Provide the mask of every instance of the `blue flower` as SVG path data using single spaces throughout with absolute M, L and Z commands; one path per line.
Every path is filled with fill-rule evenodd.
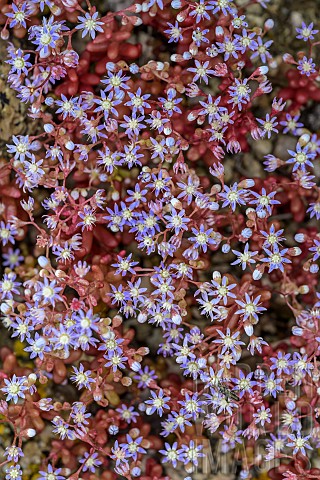
M 122 352 L 120 353 L 119 354 L 117 350 L 115 351 L 109 351 L 106 356 L 103 357 L 106 358 L 107 362 L 105 363 L 105 367 L 111 367 L 113 372 L 115 373 L 118 369 L 122 369 L 126 368 L 125 362 L 129 359 L 128 358 L 124 356 L 122 356 Z
M 47 57 L 50 53 L 50 49 L 55 49 L 57 45 L 57 41 L 60 40 L 60 33 L 64 30 L 68 30 L 68 28 L 64 25 L 64 21 L 60 22 L 55 22 L 52 15 L 47 21 L 47 17 L 43 17 L 41 26 L 35 25 L 29 28 L 29 39 L 37 46 L 36 50 L 39 51 L 40 57 L 43 58 Z
M 274 127 L 278 126 L 277 117 L 271 117 L 271 119 L 269 114 L 266 114 L 266 116 L 265 120 L 256 118 L 258 119 L 257 120 L 262 126 L 262 134 L 263 136 L 267 135 L 267 138 L 270 139 L 271 137 L 272 132 L 278 133 L 278 130 Z
M 195 73 L 195 75 L 193 78 L 193 82 L 195 82 L 200 79 L 200 81 L 203 80 L 207 85 L 209 80 L 208 76 L 210 75 L 214 75 L 215 71 L 209 68 L 209 61 L 204 62 L 203 64 L 197 60 L 195 60 L 195 67 L 188 68 L 187 70 L 193 73 Z
M 129 87 L 126 82 L 131 78 L 128 76 L 126 76 L 122 74 L 122 70 L 116 73 L 114 73 L 108 70 L 107 73 L 108 77 L 100 82 L 107 85 L 105 91 L 109 91 L 114 89 L 116 93 L 120 90 L 127 90 L 131 87 Z
M 311 58 L 308 59 L 305 55 L 303 58 L 298 61 L 298 65 L 297 69 L 299 70 L 302 75 L 310 76 L 312 74 L 316 72 L 315 65 L 315 63 L 313 63 L 313 59 Z
M 168 462 L 172 463 L 172 464 L 174 468 L 177 466 L 177 462 L 179 458 L 180 449 L 179 451 L 178 448 L 178 443 L 176 442 L 173 443 L 172 446 L 168 443 L 166 441 L 164 445 L 165 449 L 166 450 L 159 450 L 159 453 L 163 455 L 164 457 L 162 460 L 163 463 L 168 463 Z
M 310 152 L 308 143 L 307 145 L 303 147 L 298 142 L 296 145 L 296 151 L 290 150 L 288 150 L 288 153 L 292 156 L 285 162 L 289 164 L 294 164 L 293 168 L 293 172 L 294 172 L 299 169 L 301 169 L 304 173 L 306 170 L 306 166 L 308 166 L 313 167 L 313 163 L 310 161 L 315 158 L 316 154 L 314 152 Z
M 244 104 L 249 103 L 251 90 L 248 84 L 248 79 L 244 78 L 246 79 L 241 80 L 235 79 L 233 85 L 229 87 L 228 91 L 230 95 L 231 99 L 227 101 L 229 102 L 227 103 L 233 103 L 233 106 L 237 106 L 240 112 L 242 109 L 242 104 Z
M 163 32 L 169 35 L 169 42 L 167 43 L 178 42 L 183 39 L 182 32 L 182 30 L 177 21 L 176 21 L 174 25 L 168 21 L 167 24 L 170 28 L 166 30 Z
M 262 259 L 261 261 L 269 264 L 269 273 L 273 271 L 278 269 L 282 272 L 284 272 L 284 264 L 292 263 L 290 262 L 292 261 L 285 257 L 286 252 L 287 253 L 288 249 L 289 248 L 287 248 L 280 250 L 277 244 L 276 243 L 273 247 L 273 251 L 270 250 L 264 247 L 263 248 L 264 251 L 268 256 Z
M 269 232 L 264 231 L 260 230 L 261 235 L 265 238 L 263 245 L 265 247 L 272 247 L 276 244 L 280 244 L 281 241 L 285 240 L 285 238 L 281 236 L 284 230 L 282 229 L 281 229 L 277 231 L 276 232 L 274 224 L 271 224 Z
M 24 457 L 24 453 L 22 452 L 21 448 L 13 444 L 12 446 L 6 447 L 4 455 L 7 459 L 9 461 L 13 461 L 16 463 L 18 462 L 20 457 Z
M 243 55 L 244 54 L 248 48 L 253 51 L 258 47 L 258 45 L 254 38 L 257 34 L 254 32 L 250 32 L 249 34 L 245 28 L 242 31 L 241 35 L 237 34 L 233 35 L 238 41 L 238 43 L 240 47 L 240 51 Z
M 138 116 L 137 118 L 137 110 L 134 110 L 131 117 L 124 115 L 123 120 L 124 118 L 124 122 L 119 125 L 124 128 L 125 128 L 125 134 L 129 136 L 130 139 L 134 138 L 134 137 L 139 135 L 141 130 L 145 128 L 145 124 L 141 123 L 144 119 L 144 115 Z
M 251 318 L 257 321 L 259 320 L 258 316 L 261 312 L 266 310 L 266 308 L 260 306 L 259 302 L 261 297 L 259 294 L 256 298 L 251 298 L 246 292 L 245 295 L 245 299 L 244 301 L 236 300 L 236 302 L 241 308 L 235 312 L 238 314 L 242 316 L 244 320 L 251 319 Z
M 311 434 L 304 437 L 301 436 L 301 432 L 296 435 L 292 434 L 288 434 L 289 443 L 286 444 L 287 447 L 293 447 L 293 455 L 296 455 L 300 451 L 302 455 L 306 456 L 306 449 L 312 450 L 312 448 L 308 442 L 309 438 L 311 438 Z
M 230 13 L 233 17 L 236 12 L 232 2 L 232 0 L 224 0 L 223 2 L 220 0 L 211 0 L 207 3 L 211 6 L 213 6 L 212 14 L 214 14 L 218 12 L 220 12 L 225 16 L 229 15 Z
M 265 63 L 267 62 L 267 59 L 271 59 L 272 57 L 268 50 L 268 48 L 272 45 L 273 41 L 274 40 L 270 40 L 264 43 L 262 39 L 259 35 L 257 38 L 257 45 L 254 52 L 251 56 L 250 58 L 253 59 L 259 56 L 262 62 Z
M 17 26 L 25 28 L 27 28 L 26 20 L 30 20 L 28 18 L 31 13 L 29 4 L 27 2 L 23 2 L 21 5 L 17 6 L 17 5 L 13 3 L 11 4 L 12 12 L 6 13 L 5 15 L 9 18 L 11 19 L 9 25 L 10 29 Z
M 124 95 L 122 91 L 115 93 L 111 91 L 107 96 L 105 90 L 100 90 L 100 98 L 92 100 L 98 105 L 94 112 L 103 112 L 105 121 L 108 120 L 109 116 L 111 113 L 118 117 L 118 110 L 114 107 L 122 103 L 123 97 Z
M 23 350 L 30 353 L 31 351 L 30 358 L 31 359 L 38 357 L 42 360 L 44 359 L 44 353 L 48 353 L 50 350 L 44 337 L 39 335 L 36 331 L 34 339 L 28 336 L 27 336 L 26 340 L 30 346 L 27 347 Z
M 133 111 L 133 112 L 138 111 L 143 114 L 144 114 L 144 109 L 147 108 L 151 108 L 150 104 L 145 101 L 152 95 L 148 94 L 141 95 L 142 91 L 140 86 L 135 93 L 128 92 L 128 95 L 130 99 L 130 101 L 126 102 L 125 105 L 127 106 L 131 106 Z
M 197 446 L 195 442 L 191 439 L 188 445 L 184 444 L 181 445 L 180 455 L 179 456 L 179 460 L 183 462 L 186 465 L 190 463 L 191 463 L 196 466 L 198 465 L 198 459 L 205 456 L 206 455 L 200 451 L 203 449 L 203 445 L 199 445 Z
M 314 39 L 314 35 L 318 33 L 320 31 L 318 30 L 314 30 L 313 27 L 313 23 L 311 23 L 308 25 L 304 22 L 302 22 L 301 28 L 296 28 L 296 32 L 299 34 L 295 37 L 298 39 L 301 39 L 305 41 L 306 43 L 308 40 L 312 40 Z
M 5 480 L 22 480 L 22 471 L 20 465 L 11 465 L 10 467 L 6 468 L 5 472 L 6 472 Z
M 199 396 L 200 395 L 196 392 L 191 395 L 189 395 L 186 391 L 184 395 L 184 400 L 181 400 L 177 402 L 182 406 L 181 411 L 181 412 L 185 414 L 191 415 L 194 421 L 198 418 L 201 413 L 204 413 L 204 409 L 202 407 L 207 403 L 203 400 L 200 400 Z
M 5 62 L 12 66 L 10 72 L 11 73 L 17 72 L 18 75 L 21 75 L 23 72 L 26 76 L 28 73 L 28 69 L 32 64 L 27 60 L 30 58 L 30 54 L 28 54 L 24 55 L 24 53 L 20 48 L 16 50 L 9 50 L 9 54 L 11 58 Z M 12 4 L 13 7 L 16 4 Z
M 71 426 L 60 417 L 59 416 L 55 416 L 52 421 L 53 426 L 54 424 L 53 432 L 59 435 L 61 440 L 67 439 L 71 440 L 75 440 L 76 436 L 74 432 L 71 428 Z
M 241 45 L 239 45 L 238 40 L 236 37 L 233 39 L 229 36 L 225 35 L 223 43 L 217 42 L 217 44 L 219 48 L 219 53 L 224 53 L 224 61 L 225 61 L 229 60 L 230 56 L 237 59 L 238 57 L 237 51 L 243 50 L 242 49 Z
M 214 6 L 205 3 L 205 0 L 199 0 L 199 3 L 195 5 L 192 5 L 192 9 L 190 13 L 189 12 L 189 16 L 194 17 L 195 17 L 196 23 L 200 23 L 202 20 L 207 19 L 205 20 L 210 20 L 210 16 L 207 12 L 214 9 Z
M 102 463 L 98 458 L 98 453 L 93 453 L 91 454 L 87 452 L 85 452 L 83 457 L 78 461 L 82 464 L 84 464 L 82 470 L 84 472 L 89 471 L 93 473 L 95 472 L 97 466 L 98 467 L 103 464 Z
M 26 377 L 18 377 L 14 374 L 11 379 L 8 379 L 4 378 L 5 387 L 1 388 L 1 391 L 5 393 L 7 396 L 6 395 L 6 400 L 8 403 L 11 399 L 15 404 L 17 403 L 19 399 L 24 399 L 25 397 L 25 393 L 23 393 L 27 390 L 27 386 L 25 385 L 26 381 Z
M 0 282 L 0 286 L 1 300 L 7 299 L 11 299 L 13 298 L 13 294 L 19 294 L 19 290 L 18 287 L 22 284 L 19 282 L 15 282 L 16 276 L 17 275 L 12 272 L 11 272 L 7 274 L 4 274 L 2 279 Z
M 253 388 L 251 388 L 258 384 L 257 383 L 256 381 L 252 380 L 253 372 L 251 372 L 247 375 L 246 375 L 240 370 L 239 374 L 239 378 L 234 378 L 232 379 L 235 384 L 234 390 L 238 392 L 239 394 L 240 400 L 247 392 L 249 395 L 253 395 Z
M 77 388 L 82 389 L 80 388 L 85 388 L 91 391 L 91 387 L 90 383 L 95 383 L 95 381 L 91 376 L 91 370 L 85 370 L 83 365 L 81 363 L 78 370 L 78 368 L 74 366 L 72 366 L 74 374 L 70 376 L 71 381 L 75 382 L 77 384 Z
M 131 261 L 132 255 L 133 254 L 130 254 L 126 257 L 117 256 L 118 261 L 119 262 L 111 265 L 116 268 L 117 268 L 116 273 L 117 274 L 115 275 L 120 274 L 123 276 L 127 275 L 129 273 L 135 274 L 135 270 L 131 267 L 138 265 L 139 262 L 135 262 Z
M 165 215 L 164 217 L 167 221 L 168 222 L 166 226 L 168 228 L 174 229 L 175 235 L 180 235 L 178 234 L 182 231 L 187 231 L 188 229 L 187 225 L 190 221 L 190 219 L 185 217 L 185 210 L 182 209 L 180 212 L 177 212 L 175 208 L 173 207 L 172 206 L 170 215 Z
M 276 373 L 272 372 L 269 377 L 266 378 L 262 384 L 262 385 L 264 389 L 263 394 L 267 396 L 268 395 L 272 395 L 275 399 L 278 393 L 278 392 L 283 391 L 283 389 L 281 385 L 283 379 L 279 378 L 275 378 L 275 374 Z
M 292 117 L 289 113 L 286 113 L 286 117 L 285 115 L 286 120 L 280 122 L 280 125 L 284 126 L 283 133 L 292 133 L 293 135 L 297 135 L 298 133 L 297 129 L 305 127 L 304 126 L 304 124 L 298 121 L 300 117 L 300 113 Z
M 224 191 L 219 194 L 219 195 L 224 201 L 222 205 L 223 208 L 230 205 L 233 212 L 236 208 L 237 204 L 241 205 L 245 205 L 246 203 L 246 198 L 248 194 L 248 192 L 247 191 L 243 189 L 239 189 L 238 183 L 234 183 L 231 187 L 231 188 L 226 185 L 224 185 Z
M 45 277 L 42 284 L 39 280 L 36 285 L 36 291 L 33 296 L 33 300 L 38 301 L 42 300 L 45 304 L 49 303 L 53 306 L 55 306 L 55 302 L 63 300 L 59 294 L 63 289 L 62 287 L 58 287 L 55 280 L 50 281 Z
M 258 251 L 252 251 L 254 252 L 249 251 L 249 245 L 250 244 L 246 243 L 243 253 L 235 250 L 231 251 L 239 258 L 230 264 L 232 265 L 236 265 L 241 264 L 242 270 L 244 270 L 247 268 L 247 264 L 252 264 L 256 263 L 256 261 L 253 257 L 257 255 Z
M 26 156 L 29 157 L 32 155 L 30 151 L 31 147 L 31 143 L 29 140 L 29 136 L 21 136 L 23 135 L 15 136 L 13 134 L 12 138 L 14 145 L 7 145 L 7 149 L 10 154 L 14 153 L 14 159 L 24 161 Z
M 163 110 L 168 113 L 168 114 L 171 117 L 175 111 L 177 113 L 182 113 L 180 108 L 176 107 L 182 100 L 182 98 L 176 98 L 177 92 L 174 88 L 169 88 L 167 92 L 167 98 L 159 97 L 159 101 L 161 102 Z
M 214 340 L 213 343 L 217 343 L 222 345 L 222 348 L 220 353 L 223 354 L 228 351 L 230 350 L 231 352 L 236 353 L 237 347 L 237 346 L 244 345 L 244 342 L 236 339 L 240 336 L 240 332 L 235 332 L 232 336 L 229 328 L 226 329 L 226 334 L 224 334 L 221 330 L 217 329 L 217 331 L 221 338 L 219 339 Z
M 199 230 L 195 228 L 192 228 L 192 232 L 194 235 L 194 237 L 191 237 L 189 240 L 194 243 L 194 247 L 202 249 L 203 253 L 207 251 L 208 245 L 212 245 L 216 244 L 216 243 L 215 239 L 211 237 L 212 232 L 213 234 L 213 229 L 211 228 L 206 230 L 205 226 L 201 223 Z
M 126 451 L 128 457 L 132 457 L 136 462 L 139 453 L 143 454 L 147 453 L 145 449 L 141 446 L 142 440 L 143 442 L 143 437 L 141 436 L 134 439 L 128 434 L 126 436 L 126 442 L 121 444 L 120 443 L 120 447 L 124 448 Z
M 135 417 L 139 417 L 139 413 L 135 411 L 133 406 L 128 406 L 124 404 L 123 404 L 118 408 L 116 410 L 119 414 L 120 412 L 121 419 L 125 421 L 127 424 L 131 424 L 131 422 L 135 423 L 137 422 L 137 418 Z
M 148 406 L 146 410 L 147 415 L 152 415 L 155 411 L 161 418 L 165 410 L 167 410 L 170 408 L 168 404 L 169 400 L 170 402 L 170 397 L 165 395 L 164 391 L 161 389 L 159 389 L 158 394 L 152 390 L 150 393 L 152 398 L 144 402 Z
M 250 205 L 257 205 L 256 209 L 258 217 L 261 218 L 265 218 L 267 212 L 270 216 L 272 213 L 272 207 L 273 205 L 277 205 L 281 203 L 280 201 L 274 199 L 274 197 L 277 193 L 276 191 L 267 193 L 265 188 L 262 188 L 261 193 L 262 194 L 258 194 L 257 192 L 252 191 L 251 194 L 256 198 L 250 201 Z
M 291 354 L 289 353 L 285 354 L 281 351 L 278 351 L 276 357 L 271 357 L 270 359 L 271 363 L 272 361 L 271 370 L 276 370 L 277 375 L 281 375 L 282 373 L 291 374 L 292 372 L 292 367 L 293 363 L 291 360 Z
M 79 30 L 83 30 L 82 33 L 82 38 L 83 38 L 89 33 L 92 39 L 94 39 L 96 35 L 96 32 L 103 32 L 103 28 L 100 26 L 104 23 L 99 21 L 99 13 L 97 12 L 93 13 L 93 15 L 91 15 L 87 12 L 86 12 L 84 17 L 79 15 L 78 20 L 79 24 L 74 27 Z
M 311 214 L 310 215 L 310 218 L 316 217 L 317 220 L 320 220 L 320 202 L 313 202 L 315 203 L 310 203 L 310 205 L 308 209 L 307 208 L 307 213 Z

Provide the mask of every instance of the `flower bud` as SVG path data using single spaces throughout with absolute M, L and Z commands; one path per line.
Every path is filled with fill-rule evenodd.
M 11 300 L 6 300 L 5 302 L 1 303 L 0 307 L 0 311 L 6 315 L 7 314 L 13 310 L 13 301 Z
M 183 53 L 183 59 L 186 60 L 190 60 L 192 57 L 191 53 L 187 51 Z
M 297 407 L 296 406 L 295 402 L 291 399 L 286 399 L 285 404 L 286 402 L 286 408 L 289 410 L 293 410 Z
M 283 61 L 287 64 L 296 64 L 296 62 L 291 54 L 287 53 L 286 52 L 283 56 Z
M 170 135 L 172 133 L 172 129 L 170 125 L 166 125 L 164 128 L 164 134 L 166 135 Z
M 310 273 L 314 274 L 317 273 L 318 273 L 319 269 L 319 266 L 316 264 L 311 264 L 309 269 Z
M 61 15 L 62 11 L 60 7 L 56 5 L 52 4 L 51 4 L 49 8 L 50 8 L 51 13 L 55 16 L 57 16 Z
M 192 56 L 196 56 L 198 53 L 198 48 L 195 44 L 191 44 L 190 48 L 189 49 L 190 55 Z
M 296 234 L 294 237 L 295 241 L 299 243 L 304 243 L 306 239 L 304 234 L 302 233 L 298 233 L 300 234 Z
M 131 471 L 131 475 L 134 477 L 137 477 L 141 475 L 141 469 L 139 467 L 135 466 L 136 467 L 133 467 Z
M 302 328 L 297 326 L 293 326 L 292 329 L 292 331 L 293 335 L 298 336 L 302 336 L 303 334 L 303 330 Z
M 178 314 L 174 314 L 176 315 L 173 315 L 172 320 L 172 322 L 176 325 L 180 325 L 182 321 L 182 317 Z
M 304 134 L 299 138 L 298 143 L 303 147 L 307 145 L 310 140 L 310 135 L 306 133 Z
M 112 435 L 116 435 L 119 431 L 119 427 L 115 425 L 110 425 L 108 429 L 109 434 Z
M 308 285 L 301 285 L 298 290 L 300 292 L 298 293 L 303 295 L 309 293 L 309 289 L 310 290 Z
M 181 22 L 185 21 L 186 17 L 187 19 L 188 13 L 188 9 L 186 9 L 184 10 L 178 14 L 176 18 L 177 22 L 181 23 Z
M 44 124 L 44 128 L 43 126 L 45 132 L 48 133 L 52 133 L 54 130 L 54 126 L 51 124 Z
M 244 325 L 244 329 L 246 334 L 250 337 L 253 335 L 253 325 L 251 323 L 247 322 L 245 322 Z
M 246 239 L 249 239 L 252 235 L 253 232 L 252 231 L 250 228 L 246 228 L 242 230 L 241 235 L 243 237 Z
M 27 379 L 28 381 L 28 385 L 30 386 L 34 384 L 36 382 L 37 378 L 36 374 L 32 373 L 33 374 L 29 374 Z
M 171 205 L 176 209 L 177 209 L 181 210 L 182 208 L 182 203 L 176 198 L 172 198 L 170 201 Z
M 195 111 L 191 111 L 188 115 L 187 117 L 188 121 L 193 121 L 198 117 L 198 113 Z
M 293 256 L 297 256 L 301 255 L 302 251 L 299 247 L 291 247 L 293 248 L 289 248 L 288 253 L 288 255 Z
M 215 34 L 217 38 L 220 37 L 224 36 L 224 30 L 221 26 L 217 26 L 215 29 Z
M 261 279 L 262 277 L 262 273 L 259 269 L 255 269 L 252 276 L 253 278 L 253 280 L 257 281 Z
M 270 18 L 266 20 L 264 24 L 264 30 L 267 31 L 268 31 L 274 27 L 274 23 L 273 19 Z
M 78 6 L 78 1 L 76 0 L 61 0 L 61 2 L 66 8 L 70 8 L 73 9 Z
M 131 23 L 131 24 L 135 26 L 139 26 L 142 25 L 143 22 L 141 18 L 136 16 L 127 16 L 122 18 L 125 19 Z M 124 22 L 123 24 L 125 24 Z
M 269 70 L 268 66 L 261 66 L 255 70 L 251 76 L 253 77 L 254 76 L 266 75 L 267 74 Z
M 0 36 L 1 34 L 1 39 L 4 40 L 8 40 L 9 36 L 9 31 L 5 28 L 6 29 L 2 29 L 1 33 Z
M 246 179 L 242 180 L 239 184 L 239 188 L 250 188 L 254 186 L 255 185 L 255 181 L 252 179 Z
M 51 97 L 46 97 L 45 100 L 45 104 L 48 106 L 52 106 L 54 103 L 54 99 Z
M 66 150 L 73 151 L 75 147 L 75 144 L 70 140 L 66 142 L 65 147 L 68 149 Z
M 62 278 L 66 277 L 66 273 L 62 270 L 58 269 L 55 272 L 55 276 L 58 278 Z
M 182 4 L 181 0 L 172 0 L 171 3 L 171 7 L 175 9 L 179 9 L 182 8 Z
M 64 64 L 68 67 L 73 68 L 77 67 L 77 66 L 79 62 L 79 56 L 77 52 L 73 50 L 65 50 L 67 51 L 63 52 L 63 60 Z
M 138 322 L 141 323 L 145 323 L 147 320 L 147 315 L 143 313 L 140 313 L 137 318 Z
M 231 248 L 229 244 L 224 244 L 222 247 L 222 252 L 226 254 L 227 253 L 229 252 Z
M 131 366 L 131 370 L 135 371 L 133 372 L 138 372 L 141 368 L 141 364 L 139 362 L 135 361 L 134 361 Z

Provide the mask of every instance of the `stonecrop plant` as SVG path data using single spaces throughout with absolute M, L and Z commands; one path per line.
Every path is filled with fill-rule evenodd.
M 3 0 L 0 4 L 1 40 L 8 54 L 1 62 L 6 81 L 27 112 L 20 128 L 1 153 L 0 173 L 1 311 L 0 386 L 1 478 L 8 480 L 131 480 L 218 479 L 222 463 L 230 469 L 228 479 L 319 480 L 320 474 L 317 452 L 320 446 L 320 294 L 318 290 L 320 246 L 319 136 L 302 122 L 306 108 L 320 101 L 320 77 L 316 59 L 320 38 L 316 24 L 304 22 L 294 32 L 300 49 L 295 55 L 277 51 L 269 0 L 160 0 L 117 2 L 114 10 L 105 2 L 69 0 Z M 260 13 L 261 26 L 250 24 L 250 9 Z M 258 162 L 244 162 L 253 151 Z M 3 96 L 4 112 L 9 100 Z

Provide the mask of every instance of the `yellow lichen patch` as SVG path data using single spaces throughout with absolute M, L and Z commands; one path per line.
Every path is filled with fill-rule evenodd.
M 268 473 L 266 470 L 265 472 L 262 472 L 257 478 L 256 476 L 257 480 L 269 480 L 270 476 L 269 478 Z
M 29 358 L 29 353 L 24 351 L 25 345 L 24 343 L 18 340 L 15 340 L 14 343 L 13 348 L 14 346 L 14 351 L 17 357 L 20 358 Z

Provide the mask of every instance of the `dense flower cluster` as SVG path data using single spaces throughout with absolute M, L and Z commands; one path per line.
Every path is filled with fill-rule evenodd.
M 4 6 L 1 37 L 7 41 L 8 82 L 20 100 L 28 105 L 28 122 L 39 122 L 37 134 L 13 135 L 0 168 L 0 232 L 3 271 L 0 286 L 2 323 L 13 342 L 1 347 L 0 412 L 8 437 L 1 466 L 5 480 L 84 480 L 125 478 L 147 480 L 174 479 L 175 469 L 187 480 L 196 472 L 206 472 L 213 442 L 218 443 L 220 456 L 239 459 L 239 479 L 253 479 L 258 467 L 269 469 L 269 479 L 319 479 L 320 471 L 311 464 L 313 450 L 320 447 L 319 403 L 320 295 L 317 291 L 320 251 L 320 196 L 317 168 L 320 151 L 320 137 L 306 129 L 299 116 L 307 99 L 319 100 L 319 70 L 312 57 L 318 30 L 304 23 L 296 31 L 297 39 L 308 44 L 308 52 L 299 52 L 297 60 L 285 53 L 289 85 L 272 98 L 267 112 L 258 102 L 273 91 L 267 74 L 278 66 L 270 52 L 273 41 L 267 38 L 274 22 L 267 18 L 262 29 L 249 24 L 242 2 L 227 0 L 152 0 L 134 3 L 116 12 L 100 12 L 87 0 L 85 6 L 74 0 L 18 0 Z M 249 152 L 253 144 L 272 139 L 277 134 L 289 137 L 290 145 L 281 156 L 271 151 L 260 159 L 262 175 L 239 168 L 241 152 Z M 260 333 L 263 319 L 272 322 L 284 310 L 291 337 L 272 343 Z M 39 437 L 44 448 L 34 465 L 23 448 Z M 150 48 L 135 41 L 146 26 L 154 43 Z M 311 92 L 306 100 L 292 93 L 294 88 Z M 254 0 L 264 10 L 269 0 Z M 264 445 L 254 450 L 259 439 Z

